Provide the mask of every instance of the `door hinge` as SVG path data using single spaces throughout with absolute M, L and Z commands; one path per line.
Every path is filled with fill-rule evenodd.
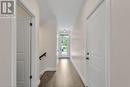
M 30 75 L 30 79 L 32 79 L 32 75 Z
M 32 26 L 32 23 L 30 23 L 30 26 Z

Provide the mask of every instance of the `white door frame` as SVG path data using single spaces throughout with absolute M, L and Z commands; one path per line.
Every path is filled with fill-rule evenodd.
M 111 0 L 106 0 L 106 38 L 107 36 L 105 47 L 106 45 L 107 50 L 106 48 L 106 54 L 105 52 L 106 56 L 106 62 L 105 60 L 106 68 L 105 72 L 106 74 L 106 80 L 107 84 L 106 82 L 106 87 L 110 87 L 110 83 L 111 85 L 110 80 L 111 79 L 110 76 L 111 71 L 110 66 L 110 60 L 111 62 L 110 57 L 111 56 L 110 52 L 111 44 L 110 46 L 111 42 L 110 43 L 111 39 L 110 41 L 111 33 Z
M 106 28 L 105 35 L 106 37 L 105 42 L 105 47 L 106 45 L 105 49 L 106 47 L 105 52 L 105 59 L 106 57 L 105 62 L 105 72 L 106 82 L 106 86 L 104 87 L 110 87 L 110 71 L 111 73 L 110 69 L 111 71 L 110 66 L 110 38 L 111 32 L 110 34 L 111 24 L 111 0 L 99 0 L 99 3 L 95 5 L 94 9 L 93 9 L 89 15 L 88 14 L 87 19 L 94 13 L 100 4 L 104 1 L 106 1 L 105 5 L 106 3 Z
M 36 23 L 35 19 L 36 21 L 35 16 L 29 7 L 30 6 L 27 6 L 25 2 L 22 0 L 17 0 L 16 3 L 17 4 L 21 6 L 31 17 L 31 21 L 33 25 L 31 27 L 32 31 L 31 32 L 31 44 L 32 42 L 31 46 L 31 50 L 30 48 L 31 53 L 30 57 L 31 55 L 31 63 L 30 61 L 31 65 L 31 73 L 32 77 L 31 82 L 31 87 L 35 87 L 39 84 L 35 84 L 37 81 L 36 82 L 37 78 L 36 80 L 37 74 L 37 61 L 38 57 L 36 60 L 37 54 L 37 50 L 36 49 L 37 45 L 36 42 L 37 44 L 36 39 L 36 34 L 37 36 L 36 32 L 37 34 L 36 29 L 37 29 L 35 23 L 36 25 Z

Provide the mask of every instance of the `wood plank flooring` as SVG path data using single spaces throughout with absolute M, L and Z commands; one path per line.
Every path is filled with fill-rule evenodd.
M 41 85 L 40 83 L 39 87 L 85 87 L 79 76 L 77 72 L 73 66 L 69 59 L 59 59 L 59 62 L 57 66 L 56 72 L 48 72 L 48 74 L 44 76 L 43 77 L 41 80 Z

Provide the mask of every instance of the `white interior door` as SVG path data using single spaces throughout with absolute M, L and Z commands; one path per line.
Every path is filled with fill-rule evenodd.
M 105 79 L 105 41 L 106 21 L 105 17 L 106 17 L 105 5 L 105 1 L 103 1 L 100 5 L 90 17 L 88 18 L 87 23 L 88 28 L 87 29 L 87 56 L 86 61 L 87 59 L 87 75 L 88 87 L 106 87 L 105 84 L 106 84 Z
M 30 64 L 31 56 L 30 57 L 31 53 L 30 49 L 31 45 L 31 31 L 29 23 L 30 22 L 30 18 L 28 17 L 18 17 L 17 20 L 17 87 L 30 87 L 30 81 L 31 83 L 30 78 L 30 72 L 31 74 L 30 70 L 31 72 L 30 68 L 31 70 L 30 66 L 31 62 Z

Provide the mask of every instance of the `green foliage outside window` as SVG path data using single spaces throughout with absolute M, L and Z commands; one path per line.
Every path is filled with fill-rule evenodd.
M 63 34 L 60 35 L 61 43 L 61 50 L 62 54 L 67 54 L 68 50 L 68 47 L 69 37 Z

